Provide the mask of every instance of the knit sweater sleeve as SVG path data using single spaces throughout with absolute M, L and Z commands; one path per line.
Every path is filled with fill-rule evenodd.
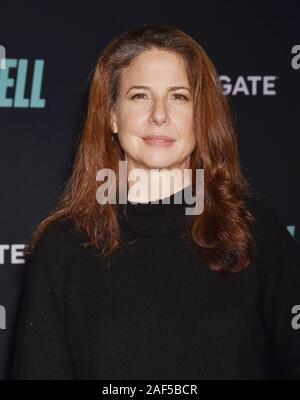
M 271 363 L 275 378 L 300 379 L 300 249 L 296 241 L 288 231 L 279 218 L 266 202 L 261 201 L 256 209 L 256 215 L 257 221 L 256 230 L 258 249 L 258 265 L 261 287 L 261 294 L 260 311 L 266 331 L 267 338 L 269 342 L 272 362 Z
M 18 315 L 16 339 L 12 370 L 12 379 L 73 379 L 73 370 L 68 341 L 66 317 L 66 295 L 67 279 L 66 256 L 68 248 L 65 222 L 57 221 L 49 226 L 40 238 L 34 251 L 31 256 L 27 257 L 25 281 L 20 302 L 20 309 Z

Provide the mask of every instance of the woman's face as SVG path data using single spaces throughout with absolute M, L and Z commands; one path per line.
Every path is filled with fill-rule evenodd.
M 193 129 L 193 102 L 191 88 L 188 82 L 182 58 L 172 53 L 156 49 L 151 49 L 137 56 L 123 72 L 121 78 L 119 96 L 112 117 L 112 123 L 113 131 L 118 133 L 120 143 L 125 153 L 128 170 L 132 168 L 157 169 L 189 168 L 190 157 L 195 145 L 195 141 Z M 150 135 L 166 135 L 170 141 L 158 141 L 144 138 Z M 135 86 L 144 86 L 139 88 Z

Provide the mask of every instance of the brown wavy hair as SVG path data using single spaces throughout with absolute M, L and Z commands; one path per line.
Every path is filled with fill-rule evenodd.
M 120 160 L 125 160 L 124 152 L 117 140 L 112 140 L 111 112 L 118 97 L 122 70 L 128 66 L 135 57 L 148 50 L 155 48 L 180 55 L 184 61 L 188 79 L 193 92 L 194 116 L 194 128 L 196 145 L 191 155 L 192 178 L 194 183 L 195 169 L 203 167 L 205 184 L 204 199 L 204 211 L 195 217 L 191 229 L 192 237 L 196 244 L 200 246 L 204 261 L 212 270 L 220 273 L 241 271 L 249 265 L 255 246 L 250 227 L 255 218 L 248 209 L 246 200 L 253 195 L 252 189 L 241 171 L 235 129 L 230 105 L 225 95 L 215 67 L 203 48 L 190 36 L 177 28 L 169 26 L 159 26 L 147 24 L 130 30 L 112 40 L 101 53 L 92 72 L 84 121 L 72 171 L 57 205 L 43 221 L 38 225 L 33 233 L 26 251 L 29 255 L 33 250 L 41 234 L 50 223 L 59 219 L 70 219 L 79 231 L 84 232 L 88 237 L 87 245 L 96 246 L 104 257 L 108 257 L 116 248 L 122 244 L 120 227 L 118 221 L 118 204 L 99 204 L 96 199 L 97 184 L 96 177 L 97 171 L 103 168 L 110 168 L 115 172 L 117 179 L 117 189 L 119 182 L 118 169 Z

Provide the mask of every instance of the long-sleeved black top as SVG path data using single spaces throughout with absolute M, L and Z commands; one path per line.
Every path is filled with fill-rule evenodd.
M 168 204 L 127 203 L 128 221 L 122 216 L 120 220 L 123 237 L 132 243 L 119 249 L 112 257 L 108 267 L 95 247 L 82 247 L 86 237 L 75 231 L 71 221 L 57 221 L 48 227 L 27 263 L 28 269 L 21 304 L 13 366 L 11 377 L 17 379 L 239 379 L 300 378 L 300 250 L 293 238 L 266 203 L 256 199 L 249 200 L 249 208 L 257 220 L 253 233 L 259 250 L 248 268 L 240 272 L 221 275 L 211 271 L 201 260 L 201 253 L 186 229 L 185 204 L 173 204 L 174 194 Z

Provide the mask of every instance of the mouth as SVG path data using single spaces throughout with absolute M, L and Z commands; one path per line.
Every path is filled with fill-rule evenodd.
M 175 142 L 176 140 L 164 135 L 150 135 L 142 137 L 142 138 L 146 144 L 154 146 L 158 146 L 167 147 L 172 146 Z

